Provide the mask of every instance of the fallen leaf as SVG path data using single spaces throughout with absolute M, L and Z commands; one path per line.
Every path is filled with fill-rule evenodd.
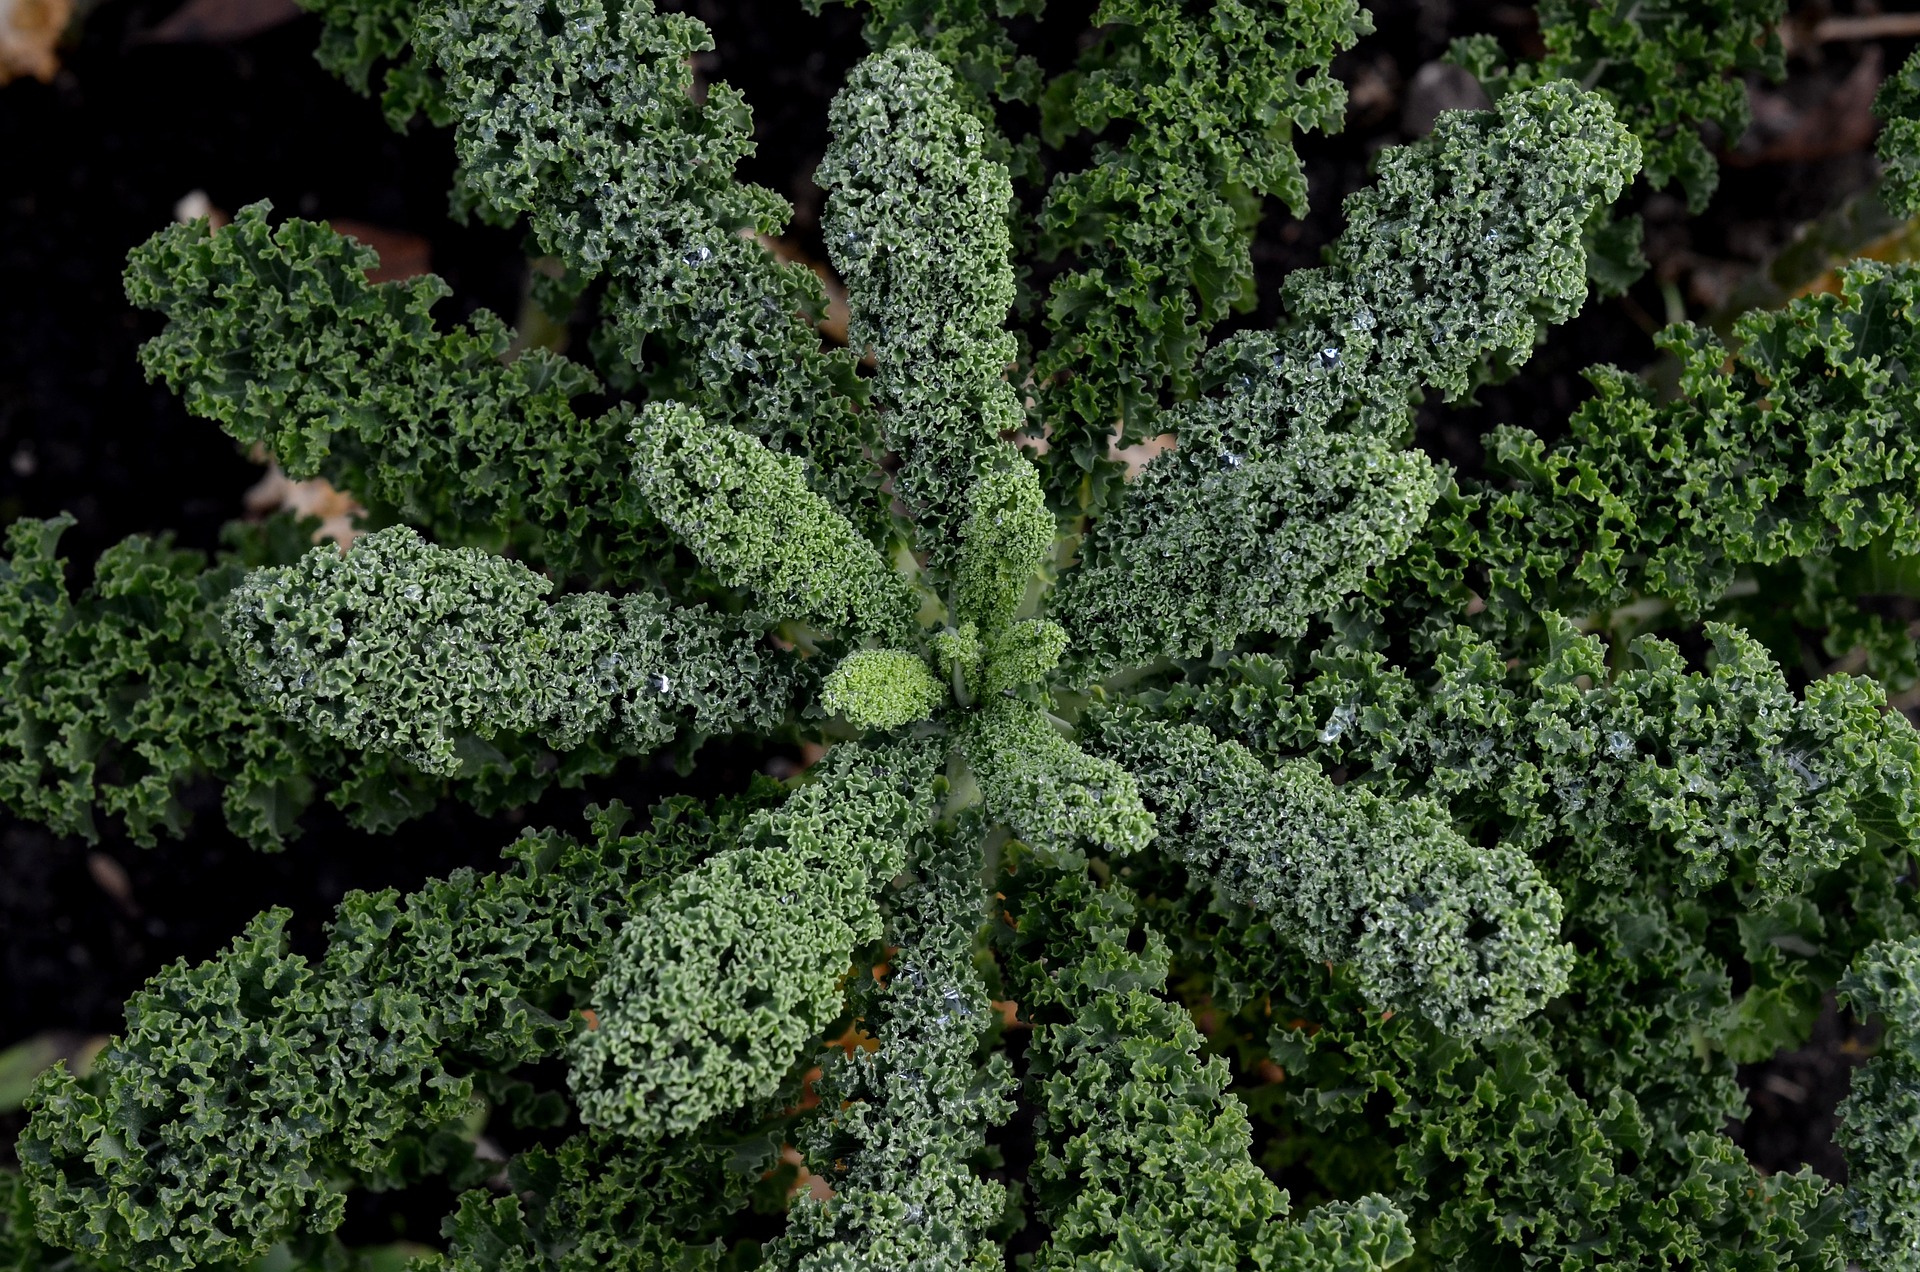
M 803 1077 L 801 1094 L 799 1102 L 785 1111 L 788 1116 L 817 1106 L 821 1100 L 814 1085 L 822 1075 L 821 1066 L 815 1065 L 809 1069 Z M 797 1155 L 792 1161 L 798 1166 L 799 1160 Z
M 353 522 L 365 511 L 350 494 L 337 490 L 320 477 L 297 482 L 289 478 L 275 461 L 268 461 L 268 470 L 244 497 L 244 506 L 251 515 L 263 517 L 284 509 L 303 517 L 318 517 L 321 523 L 312 536 L 313 543 L 332 540 L 344 551 L 350 547 L 358 532 Z M 257 462 L 266 458 L 262 452 L 254 455 Z
M 94 851 L 87 856 L 88 873 L 97 886 L 129 917 L 139 918 L 140 910 L 134 898 L 131 878 L 123 865 L 105 853 Z
M 209 43 L 240 41 L 282 25 L 302 15 L 303 11 L 295 0 L 190 0 L 144 35 L 147 42 Z
M 782 261 L 803 264 L 819 277 L 828 296 L 828 308 L 818 327 L 820 333 L 835 344 L 847 344 L 850 313 L 845 287 L 831 268 L 815 260 L 786 240 L 766 235 L 756 235 L 757 241 Z
M 1909 39 L 1920 35 L 1920 13 L 1870 13 L 1821 16 L 1810 7 L 1788 15 L 1777 30 L 1787 56 L 1804 55 L 1824 43 L 1893 39 Z
M 1762 1080 L 1762 1086 L 1771 1093 L 1795 1103 L 1806 1103 L 1809 1093 L 1805 1087 L 1778 1073 L 1768 1073 Z
M 823 1202 L 832 1199 L 836 1193 L 825 1179 L 812 1173 L 807 1167 L 797 1148 L 789 1144 L 783 1146 L 780 1156 L 781 1161 L 796 1168 L 796 1176 L 790 1197 L 805 1189 L 817 1201 Z
M 870 1052 L 877 1051 L 880 1045 L 879 1039 L 866 1033 L 856 1024 L 850 1024 L 840 1036 L 827 1041 L 826 1046 L 838 1048 L 850 1059 L 856 1050 Z
M 72 0 L 0 0 L 0 86 L 18 77 L 30 76 L 44 82 L 50 81 L 58 69 L 56 46 L 72 16 Z
M 370 281 L 376 283 L 399 280 L 431 272 L 431 247 L 427 239 L 414 233 L 396 230 L 348 219 L 332 219 L 328 222 L 334 230 L 374 249 L 380 256 L 380 265 L 366 273 Z

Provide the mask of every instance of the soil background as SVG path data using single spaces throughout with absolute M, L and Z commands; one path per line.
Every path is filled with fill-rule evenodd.
M 55 79 L 0 87 L 0 522 L 71 511 L 79 520 L 62 544 L 79 579 L 99 552 L 128 534 L 169 534 L 182 546 L 211 550 L 260 473 L 213 424 L 189 418 L 171 392 L 145 382 L 135 352 L 160 321 L 126 305 L 119 280 L 127 250 L 167 223 L 193 190 L 226 212 L 265 197 L 281 212 L 385 229 L 454 288 L 437 313 L 451 323 L 484 306 L 512 319 L 524 288 L 525 254 L 518 233 L 452 223 L 445 210 L 452 167 L 450 135 L 422 126 L 405 135 L 311 60 L 319 23 L 303 15 L 244 38 L 180 38 L 179 0 L 103 0 L 70 32 Z M 291 907 L 300 939 L 312 943 L 346 889 L 415 886 L 458 865 L 492 863 L 510 827 L 448 807 L 385 838 L 352 832 L 325 807 L 308 814 L 304 835 L 284 854 L 256 854 L 225 833 L 211 789 L 188 838 L 141 850 L 111 827 L 91 846 L 0 815 L 0 1049 L 48 1032 L 73 1041 L 115 1030 L 124 998 L 169 961 L 209 957 L 263 907 Z M 1707 212 L 1691 219 L 1673 194 L 1635 190 L 1654 268 L 1626 297 L 1597 302 L 1552 335 L 1519 377 L 1465 404 L 1424 408 L 1418 441 L 1437 457 L 1474 471 L 1482 432 L 1505 421 L 1554 437 L 1587 391 L 1579 369 L 1597 360 L 1642 369 L 1655 357 L 1650 334 L 1673 315 L 1702 316 L 1803 226 L 1873 181 L 1872 125 L 1861 93 L 1908 54 L 1906 43 L 1834 41 L 1792 59 L 1786 84 L 1750 86 L 1762 127 L 1721 144 L 1735 155 Z M 1538 47 L 1531 9 L 1504 3 L 1389 0 L 1371 6 L 1378 30 L 1335 64 L 1353 94 L 1346 132 L 1300 139 L 1314 206 L 1301 222 L 1272 207 L 1255 249 L 1262 308 L 1238 322 L 1272 322 L 1284 273 L 1312 263 L 1339 228 L 1339 198 L 1364 183 L 1373 154 L 1423 131 L 1439 107 L 1473 104 L 1469 86 L 1433 67 L 1451 37 L 1485 31 L 1519 52 Z M 824 147 L 827 100 L 863 51 L 857 13 L 835 4 L 813 18 L 794 0 L 703 0 L 685 6 L 715 29 L 718 47 L 699 68 L 742 89 L 754 108 L 760 150 L 741 175 L 783 192 L 797 206 L 792 238 L 818 258 L 819 193 L 809 177 Z M 1765 1169 L 1843 1170 L 1828 1136 L 1858 1048 L 1852 1024 L 1830 1012 L 1809 1049 L 1749 1070 L 1755 1113 L 1735 1134 Z M 666 792 L 739 789 L 752 771 L 791 758 L 748 748 L 709 747 L 691 778 L 647 767 L 549 798 L 517 820 L 573 828 L 585 803 L 619 797 L 640 808 Z M 1020 33 L 1050 71 L 1071 65 L 1093 6 L 1072 0 Z M 355 1227 L 430 1238 L 447 1205 L 434 1201 L 415 1216 L 378 1199 Z M 7 1162 L 19 1115 L 0 1112 L 0 1165 Z M 1827 15 L 1824 9 L 1795 12 L 1803 26 Z

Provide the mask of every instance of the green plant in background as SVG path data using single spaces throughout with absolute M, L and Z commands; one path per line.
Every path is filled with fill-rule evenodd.
M 1920 53 L 1916 53 L 1882 85 L 1874 104 L 1875 113 L 1884 121 L 1878 149 L 1885 171 L 1881 187 L 1885 203 L 1897 214 L 1910 217 L 1920 211 L 1920 109 Z
M 1784 76 L 1783 45 L 1777 29 L 1787 10 L 1782 0 L 1607 0 L 1597 3 L 1544 0 L 1536 8 L 1544 54 L 1538 61 L 1511 58 L 1490 34 L 1455 39 L 1449 56 L 1495 96 L 1555 80 L 1569 80 L 1606 98 L 1643 146 L 1642 178 L 1655 190 L 1677 185 L 1691 214 L 1704 211 L 1719 184 L 1716 151 L 1737 144 L 1751 122 L 1746 79 L 1756 75 L 1778 80 Z M 1619 294 L 1645 273 L 1648 263 L 1641 251 L 1643 229 L 1639 215 L 1599 212 L 1588 227 L 1589 274 L 1602 293 Z
M 179 833 L 188 782 L 218 781 L 233 830 L 275 848 L 321 791 L 366 829 L 391 830 L 446 796 L 488 811 L 728 732 L 831 742 L 809 774 L 712 801 L 596 809 L 583 835 L 524 831 L 499 869 L 344 900 L 319 950 L 294 951 L 282 909 L 262 914 L 217 958 L 161 971 L 88 1073 L 45 1072 L 0 1194 L 0 1266 L 118 1269 L 371 1267 L 336 1237 L 353 1193 L 441 1180 L 463 1193 L 417 1272 L 655 1268 L 929 1269 L 1056 1268 L 1911 1267 L 1920 1209 L 1911 1127 L 1920 739 L 1884 698 L 1913 676 L 1912 640 L 1863 607 L 1864 577 L 1913 579 L 1915 274 L 1862 264 L 1841 293 L 1746 317 L 1727 344 L 1683 326 L 1662 337 L 1684 370 L 1671 398 L 1609 367 L 1559 443 L 1504 428 L 1489 443 L 1506 482 L 1461 479 L 1409 446 L 1415 404 L 1509 375 L 1586 301 L 1593 231 L 1637 172 L 1705 189 L 1697 121 L 1733 126 L 1727 75 L 1764 56 L 1765 13 L 1693 41 L 1687 14 L 1548 15 L 1549 60 L 1511 75 L 1491 112 L 1445 114 L 1429 138 L 1384 152 L 1321 265 L 1285 280 L 1281 323 L 1208 342 L 1209 328 L 1252 297 L 1248 247 L 1261 196 L 1304 205 L 1292 130 L 1339 123 L 1330 58 L 1368 28 L 1352 5 L 1104 5 L 1082 64 L 1047 85 L 1002 25 L 1029 6 L 873 5 L 863 60 L 832 106 L 823 232 L 851 302 L 850 348 L 822 344 L 818 281 L 759 246 L 787 217 L 777 196 L 733 179 L 751 124 L 738 95 L 691 79 L 704 28 L 639 0 L 321 0 L 324 62 L 407 118 L 453 124 L 458 208 L 527 230 L 567 271 L 540 296 L 561 311 L 597 284 L 596 370 L 513 342 L 497 319 L 436 327 L 437 279 L 369 284 L 367 252 L 322 226 L 246 208 L 231 226 L 176 225 L 133 252 L 128 296 L 167 319 L 145 366 L 237 439 L 361 496 L 375 525 L 344 557 L 283 523 L 238 528 L 217 564 L 140 539 L 116 547 L 75 594 L 54 554 L 63 521 L 15 524 L 0 578 L 0 798 L 63 832 Z M 1801 1043 L 1830 991 L 1888 1028 L 1842 1115 L 1851 1182 L 1757 1172 L 1722 1129 L 1743 1107 L 1734 1067 Z M 1789 685 L 1781 603 L 1870 672 Z M 1129 482 L 1110 450 L 1152 426 L 1178 439 Z M 476 1148 L 490 1118 L 543 1139 L 502 1166 Z M 996 103 L 1039 104 L 1040 138 L 1004 136 Z M 1020 263 L 1069 256 L 1045 296 L 1022 292 Z M 1072 132 L 1103 132 L 1078 173 L 1049 160 Z
M 1544 57 L 1511 65 L 1491 36 L 1472 36 L 1455 42 L 1452 56 L 1497 94 L 1557 79 L 1571 80 L 1615 103 L 1624 122 L 1644 144 L 1643 176 L 1656 190 L 1677 183 L 1693 213 L 1703 210 L 1718 184 L 1718 166 L 1711 144 L 1730 145 L 1739 140 L 1749 121 L 1748 99 L 1741 76 L 1754 72 L 1778 79 L 1784 74 L 1783 51 L 1777 28 L 1786 11 L 1780 0 L 1638 0 L 1634 3 L 1581 4 L 1549 0 L 1537 6 Z

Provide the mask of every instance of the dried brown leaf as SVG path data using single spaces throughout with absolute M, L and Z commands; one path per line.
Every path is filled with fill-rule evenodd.
M 275 461 L 269 461 L 267 473 L 244 495 L 244 504 L 250 514 L 261 517 L 286 509 L 301 517 L 312 516 L 320 519 L 321 525 L 313 532 L 313 542 L 333 541 L 344 551 L 349 548 L 359 532 L 354 520 L 365 511 L 350 494 L 337 490 L 323 479 L 291 480 Z
M 380 256 L 380 266 L 368 271 L 369 281 L 376 283 L 399 280 L 431 272 L 431 247 L 427 238 L 411 232 L 396 230 L 354 220 L 335 218 L 329 222 L 334 230 L 374 249 Z
M 72 16 L 72 0 L 0 0 L 0 85 L 16 78 L 30 76 L 43 82 L 50 81 L 58 69 L 56 47 Z

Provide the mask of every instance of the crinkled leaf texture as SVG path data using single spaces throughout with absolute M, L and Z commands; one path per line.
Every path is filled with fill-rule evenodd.
M 1038 1112 L 1039 1155 L 1029 1176 L 1037 1208 L 1052 1232 L 1035 1266 L 1109 1270 L 1162 1266 L 1215 1270 L 1305 1268 L 1358 1272 L 1392 1265 L 1413 1252 L 1406 1217 L 1391 1201 L 1376 1195 L 1321 1206 L 1297 1222 L 1285 1221 L 1289 1199 L 1246 1157 L 1251 1130 L 1240 1098 L 1225 1092 L 1229 1074 L 1221 1056 L 1201 1057 L 1201 1038 L 1184 1008 L 1163 998 L 1169 954 L 1162 938 L 1149 928 L 1136 950 L 1137 907 L 1123 885 L 1095 890 L 1082 878 L 1025 871 L 1001 879 L 1011 909 L 1003 940 L 1011 980 L 1035 1028 L 1027 1065 L 1028 1098 Z
M 240 443 L 267 448 L 295 479 L 321 475 L 385 518 L 401 516 L 446 543 L 511 544 L 536 563 L 601 579 L 655 577 L 668 541 L 623 480 L 620 461 L 632 413 L 624 407 L 583 419 L 570 402 L 601 387 L 589 370 L 537 347 L 506 358 L 513 336 L 495 316 L 479 310 L 464 330 L 440 331 L 429 311 L 452 289 L 432 275 L 375 285 L 365 277 L 376 254 L 324 224 L 291 218 L 271 228 L 265 202 L 249 205 L 217 232 L 205 221 L 170 226 L 131 252 L 125 280 L 131 303 L 166 315 L 168 326 L 140 349 L 143 368 L 180 394 L 191 413 L 216 421 Z
M 1306 181 L 1294 143 L 1296 130 L 1338 131 L 1346 102 L 1345 86 L 1327 69 L 1331 59 L 1373 28 L 1368 13 L 1350 0 L 1323 0 L 1277 5 L 1230 0 L 1206 6 L 1107 0 L 1093 14 L 1098 33 L 1074 69 L 1049 84 L 1042 100 L 1042 129 L 1053 142 L 1081 129 L 1098 135 L 1088 167 L 1056 173 L 1037 216 L 1040 255 L 1069 259 L 1046 297 L 1047 342 L 1035 357 L 1057 488 L 1071 502 L 1084 472 L 1107 466 L 1110 437 L 1136 441 L 1150 434 L 1164 392 L 1187 397 L 1211 327 L 1255 302 L 1251 247 L 1261 199 L 1274 196 L 1297 217 L 1306 211 Z
M 1538 9 L 1544 56 L 1508 68 L 1497 44 L 1489 35 L 1456 40 L 1451 54 L 1497 94 L 1556 80 L 1573 80 L 1613 103 L 1646 150 L 1645 177 L 1655 189 L 1677 182 L 1693 212 L 1704 210 L 1718 183 L 1718 164 L 1709 144 L 1716 134 L 1722 145 L 1738 140 L 1748 127 L 1750 112 L 1744 77 L 1756 73 L 1778 79 L 1785 73 L 1779 23 L 1786 7 L 1780 0 L 1656 0 L 1591 7 L 1566 0 L 1543 0 Z
M 876 892 L 903 867 L 906 838 L 927 815 L 919 803 L 932 782 L 932 748 L 912 743 L 871 750 L 853 748 L 832 760 L 834 774 L 748 826 L 741 846 L 718 854 L 683 876 L 623 930 L 593 991 L 598 1025 L 576 1036 L 570 1052 L 570 1080 L 583 1122 L 641 1136 L 687 1131 L 722 1113 L 772 1095 L 806 1044 L 838 1014 L 853 951 L 881 935 Z
M 474 1062 L 509 1067 L 561 1052 L 578 1025 L 565 1019 L 605 972 L 626 919 L 674 889 L 698 860 L 725 860 L 759 815 L 748 805 L 708 809 L 683 800 L 659 808 L 645 833 L 623 834 L 623 808 L 595 815 L 593 843 L 531 833 L 512 846 L 513 868 L 490 876 L 463 870 L 412 895 L 352 893 L 343 901 L 318 961 L 287 951 L 285 910 L 263 914 L 233 946 L 206 964 L 171 966 L 130 1002 L 128 1025 L 83 1084 L 58 1067 L 40 1078 L 20 1153 L 42 1236 L 135 1267 L 183 1269 L 250 1259 L 284 1233 L 327 1233 L 340 1224 L 353 1171 L 379 1176 L 406 1134 L 461 1119 L 471 1110 Z M 869 825 L 848 801 L 836 816 L 789 816 L 825 833 Z M 864 894 L 822 885 L 818 895 L 857 909 Z
M 546 604 L 550 582 L 519 564 L 470 549 L 438 549 L 404 526 L 360 537 L 346 555 L 318 548 L 292 567 L 255 571 L 231 594 L 225 614 L 230 648 L 244 682 L 255 698 L 312 732 L 354 747 L 397 752 L 429 773 L 458 773 L 463 739 L 536 734 L 565 751 L 600 733 L 637 753 L 659 748 L 684 727 L 711 733 L 778 724 L 798 680 L 792 660 L 763 645 L 744 623 L 644 595 L 575 594 Z
M 1841 985 L 1842 993 L 1856 1013 L 1880 1017 L 1884 1032 L 1878 1055 L 1856 1074 L 1852 1090 L 1839 1109 L 1840 1125 L 1834 1138 L 1846 1151 L 1849 1170 L 1847 1196 L 1855 1256 L 1866 1266 L 1906 1272 L 1920 1267 L 1920 938 L 1868 948 Z
M 1920 53 L 1911 56 L 1881 87 L 1874 103 L 1874 110 L 1884 123 L 1877 144 L 1878 155 L 1885 170 L 1881 185 L 1881 197 L 1891 210 L 1904 217 L 1920 216 Z
M 1434 533 L 1379 580 L 1379 593 L 1417 608 L 1452 608 L 1470 591 L 1486 608 L 1480 626 L 1520 627 L 1544 609 L 1577 615 L 1657 598 L 1690 620 L 1712 610 L 1743 571 L 1788 560 L 1818 560 L 1842 549 L 1882 548 L 1893 559 L 1920 551 L 1920 466 L 1908 440 L 1919 401 L 1912 371 L 1920 364 L 1920 325 L 1914 320 L 1920 268 L 1859 261 L 1842 270 L 1842 292 L 1797 298 L 1783 310 L 1750 312 L 1735 324 L 1731 344 L 1687 323 L 1663 331 L 1659 342 L 1679 363 L 1679 395 L 1663 402 L 1638 378 L 1604 365 L 1587 372 L 1597 392 L 1574 412 L 1567 437 L 1551 446 L 1524 429 L 1501 427 L 1487 438 L 1490 457 L 1513 481 L 1467 483 L 1450 491 L 1434 511 Z
M 1080 65 L 1044 87 L 1013 41 L 1032 5 L 878 0 L 865 59 L 831 107 L 821 228 L 849 295 L 851 348 L 823 344 L 819 281 L 768 251 L 786 202 L 734 177 L 754 134 L 742 97 L 694 74 L 714 40 L 695 18 L 638 0 L 317 0 L 327 64 L 453 131 L 457 208 L 526 228 L 562 270 L 530 293 L 556 319 L 590 298 L 595 371 L 517 341 L 496 319 L 436 325 L 437 281 L 370 284 L 365 249 L 302 220 L 172 227 L 133 254 L 128 295 L 167 320 L 143 357 L 196 413 L 363 498 L 377 528 L 344 557 L 277 525 L 217 564 L 134 540 L 69 589 L 46 522 L 16 525 L 0 580 L 0 796 L 66 830 L 105 806 L 142 836 L 177 828 L 184 784 L 218 777 L 237 827 L 271 839 L 320 788 L 385 827 L 446 791 L 491 812 L 667 744 L 726 730 L 829 748 L 804 778 L 726 798 L 591 812 L 589 835 L 523 834 L 503 869 L 345 899 L 315 952 L 276 909 L 209 961 L 162 970 L 89 1077 L 53 1070 L 35 1085 L 18 1182 L 0 1177 L 0 1259 L 146 1269 L 353 1266 L 341 1230 L 350 1192 L 439 1181 L 464 1193 L 423 1271 L 991 1269 L 1020 1241 L 1036 1269 L 1281 1269 L 1689 1267 L 1755 1272 L 1906 1260 L 1913 1235 L 1913 868 L 1920 743 L 1877 685 L 1776 657 L 1780 634 L 1719 622 L 1768 569 L 1800 571 L 1834 640 L 1850 570 L 1918 595 L 1909 450 L 1912 281 L 1904 267 L 1855 267 L 1842 292 L 1743 319 L 1729 343 L 1678 329 L 1676 395 L 1606 370 L 1560 444 L 1506 429 L 1488 448 L 1514 480 L 1476 486 L 1407 447 L 1415 405 L 1508 376 L 1585 301 L 1594 248 L 1631 242 L 1605 215 L 1636 171 L 1679 173 L 1703 97 L 1728 120 L 1726 70 L 1766 62 L 1749 4 L 1712 32 L 1658 22 L 1700 5 L 1548 14 L 1549 50 L 1613 96 L 1542 75 L 1382 156 L 1323 263 L 1285 280 L 1282 323 L 1204 346 L 1208 327 L 1251 300 L 1248 245 L 1261 197 L 1304 197 L 1293 131 L 1334 126 L 1343 96 L 1328 64 L 1366 25 L 1351 3 L 1103 4 Z M 1845 1112 L 1852 1184 L 1757 1171 L 1724 1131 L 1744 1108 L 1738 1068 L 1800 1044 L 1847 966 L 1847 1000 L 1888 1027 Z M 995 100 L 1037 104 L 1045 143 L 1093 130 L 1081 171 L 999 131 Z M 1107 447 L 1153 424 L 1177 442 L 1124 483 Z M 542 1138 L 505 1164 L 481 1150 L 504 1128 Z M 1666 116 L 1635 88 L 1667 73 L 1684 89 Z M 1687 625 L 1673 640 L 1634 636 L 1624 612 Z M 1046 296 L 1022 288 L 1048 255 L 1065 259 Z M 1329 1199 L 1296 1209 L 1276 1174 Z
M 1178 447 L 1151 463 L 1116 513 L 1098 520 L 1082 548 L 1080 568 L 1063 578 L 1053 607 L 1089 671 L 1211 653 L 1250 633 L 1296 634 L 1414 542 L 1437 489 L 1430 464 L 1398 447 L 1409 423 L 1403 404 L 1429 387 L 1455 398 L 1467 392 L 1485 362 L 1513 366 L 1529 355 L 1542 325 L 1569 318 L 1587 294 L 1580 235 L 1586 216 L 1615 197 L 1638 165 L 1640 148 L 1603 103 L 1557 83 L 1506 98 L 1498 114 L 1447 114 L 1428 140 L 1384 154 L 1377 184 L 1347 199 L 1347 227 L 1329 252 L 1329 266 L 1290 274 L 1284 290 L 1292 321 L 1280 334 L 1236 337 L 1212 355 L 1221 390 L 1170 413 Z
M 1135 774 L 1158 826 L 1157 845 L 1225 894 L 1253 908 L 1309 959 L 1352 964 L 1354 977 L 1377 1010 L 1415 1010 L 1451 1033 L 1476 1037 L 1511 1026 L 1565 990 L 1573 951 L 1559 942 L 1562 900 L 1523 852 L 1508 843 L 1480 849 L 1460 837 L 1443 808 L 1421 798 L 1384 799 L 1366 788 L 1337 788 L 1312 761 L 1295 759 L 1268 770 L 1249 750 L 1197 726 L 1170 726 L 1117 714 L 1103 723 L 1101 746 Z
M 137 536 L 103 552 L 85 589 L 71 591 L 55 546 L 69 519 L 20 520 L 8 528 L 9 557 L 0 562 L 0 800 L 62 833 L 98 838 L 101 815 L 118 818 L 136 842 L 149 845 L 162 833 L 178 837 L 190 825 L 185 796 L 193 782 L 217 780 L 227 825 L 237 835 L 261 848 L 277 848 L 298 833 L 300 814 L 323 793 L 363 829 L 387 831 L 419 815 L 449 790 L 485 813 L 524 803 L 555 783 L 572 784 L 619 761 L 622 744 L 613 736 L 579 738 L 559 757 L 530 739 L 500 736 L 490 745 L 464 737 L 465 761 L 457 779 L 440 781 L 389 753 L 356 751 L 337 731 L 288 728 L 281 710 L 255 697 L 255 680 L 227 654 L 222 620 L 249 564 L 282 568 L 309 546 L 306 533 L 284 517 L 239 532 L 217 562 Z M 754 702 L 758 690 L 783 681 L 780 659 L 734 644 L 745 679 L 728 682 L 716 705 Z M 310 701 L 287 697 L 283 674 L 282 705 L 304 722 Z M 289 678 L 312 673 L 319 662 L 309 648 Z M 756 707 L 776 719 L 783 709 L 776 693 Z M 331 641 L 329 615 L 320 622 L 322 642 Z

